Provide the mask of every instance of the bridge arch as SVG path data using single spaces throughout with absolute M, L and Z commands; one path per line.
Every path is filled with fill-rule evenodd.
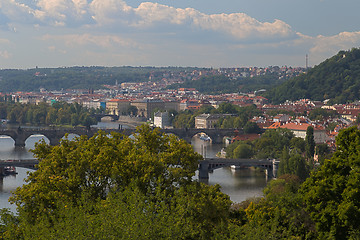
M 237 133 L 242 132 L 241 128 L 240 131 L 236 129 L 161 129 L 162 132 L 171 132 L 190 143 L 193 136 L 200 133 L 204 133 L 212 139 L 212 143 L 223 143 L 224 136 L 225 137 L 231 137 L 236 135 L 234 131 L 237 131 Z
M 43 139 L 48 145 L 50 142 L 49 138 L 45 135 L 41 134 L 32 134 L 30 135 L 26 138 L 24 142 L 24 146 L 26 146 L 28 148 L 34 148 L 36 142 L 40 142 Z
M 5 135 L 1 134 L 0 137 L 0 142 L 2 149 L 2 150 L 7 151 L 12 151 L 14 147 L 15 143 L 15 141 L 11 136 L 7 135 Z

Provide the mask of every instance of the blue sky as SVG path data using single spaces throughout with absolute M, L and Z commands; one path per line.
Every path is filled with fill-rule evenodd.
M 224 0 L 220 1 L 208 0 L 160 0 L 156 1 L 124 0 L 0 0 L 0 68 L 20 68 L 78 66 L 187 66 L 210 67 L 271 66 L 305 66 L 305 55 L 309 54 L 309 62 L 311 66 L 318 64 L 341 50 L 347 50 L 360 45 L 360 16 L 357 12 L 360 8 L 360 0 Z

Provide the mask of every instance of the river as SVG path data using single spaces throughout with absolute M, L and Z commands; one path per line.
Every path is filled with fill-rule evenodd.
M 229 168 L 220 168 L 209 174 L 209 179 L 207 183 L 211 185 L 218 184 L 221 186 L 221 191 L 229 195 L 231 200 L 234 202 L 241 202 L 249 198 L 254 197 L 262 196 L 262 191 L 267 183 L 267 179 L 264 173 L 260 171 L 249 169 L 234 170 Z M 14 147 L 14 142 L 10 137 L 0 136 L 0 159 L 27 159 L 32 158 L 32 154 L 28 151 L 34 147 L 36 142 L 44 138 L 40 135 L 34 135 L 27 140 L 25 148 Z M 15 206 L 8 203 L 8 199 L 13 191 L 18 187 L 24 184 L 24 180 L 27 176 L 27 172 L 32 170 L 21 168 L 17 168 L 18 175 L 8 176 L 0 179 L 0 208 L 9 208 L 15 213 Z M 212 144 L 208 141 L 204 141 L 194 136 L 192 143 L 194 150 L 206 157 L 213 157 L 223 148 L 223 144 Z

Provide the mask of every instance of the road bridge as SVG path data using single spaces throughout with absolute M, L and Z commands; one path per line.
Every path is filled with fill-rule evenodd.
M 6 168 L 9 167 L 21 167 L 31 169 L 36 169 L 35 166 L 40 162 L 36 159 L 22 159 L 20 160 L 0 160 L 0 177 L 2 176 L 6 176 Z
M 75 134 L 80 136 L 85 135 L 91 137 L 98 132 L 99 129 L 95 128 L 89 128 L 91 129 L 83 128 L 22 128 L 20 127 L 16 129 L 0 129 L 0 135 L 4 136 L 8 136 L 12 138 L 15 142 L 15 146 L 21 147 L 25 147 L 25 142 L 30 136 L 39 134 L 44 136 L 49 139 L 51 145 L 58 145 L 61 139 L 67 134 Z M 169 134 L 174 134 L 180 138 L 185 140 L 190 143 L 193 136 L 200 133 L 204 133 L 210 137 L 213 143 L 222 143 L 224 138 L 233 136 L 239 133 L 239 130 L 233 129 L 160 129 L 161 132 Z M 108 133 L 113 132 L 119 132 L 126 135 L 131 135 L 135 133 L 137 129 L 130 129 L 104 129 L 102 130 Z
M 241 167 L 256 167 L 265 169 L 268 177 L 274 178 L 277 176 L 277 172 L 279 163 L 280 162 L 274 159 L 237 159 L 215 158 L 207 158 L 199 162 L 199 179 L 208 179 L 209 177 L 209 172 L 210 172 L 216 169 L 224 167 L 229 167 L 233 165 Z
M 243 167 L 257 167 L 265 169 L 268 177 L 274 178 L 277 176 L 277 172 L 279 163 L 279 161 L 272 159 L 236 159 L 214 158 L 208 158 L 199 161 L 199 169 L 198 167 L 199 173 L 199 179 L 209 179 L 209 172 L 210 172 L 216 169 L 224 167 L 228 167 L 232 165 Z M 4 171 L 4 167 L 21 167 L 33 169 L 40 162 L 36 159 L 21 159 L 19 160 L 0 160 L 0 175 Z

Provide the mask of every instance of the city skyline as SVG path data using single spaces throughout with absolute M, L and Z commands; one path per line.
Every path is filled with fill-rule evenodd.
M 305 66 L 305 55 L 309 55 L 309 66 L 314 66 L 342 50 L 347 50 L 360 45 L 360 29 L 356 24 L 360 18 L 356 11 L 360 6 L 360 2 L 353 0 L 338 1 L 334 0 L 273 0 L 241 1 L 227 0 L 223 1 L 203 0 L 192 1 L 188 0 L 128 1 L 114 0 L 4 0 L 0 2 L 0 68 L 18 68 L 80 66 L 196 66 L 200 67 L 279 66 Z

